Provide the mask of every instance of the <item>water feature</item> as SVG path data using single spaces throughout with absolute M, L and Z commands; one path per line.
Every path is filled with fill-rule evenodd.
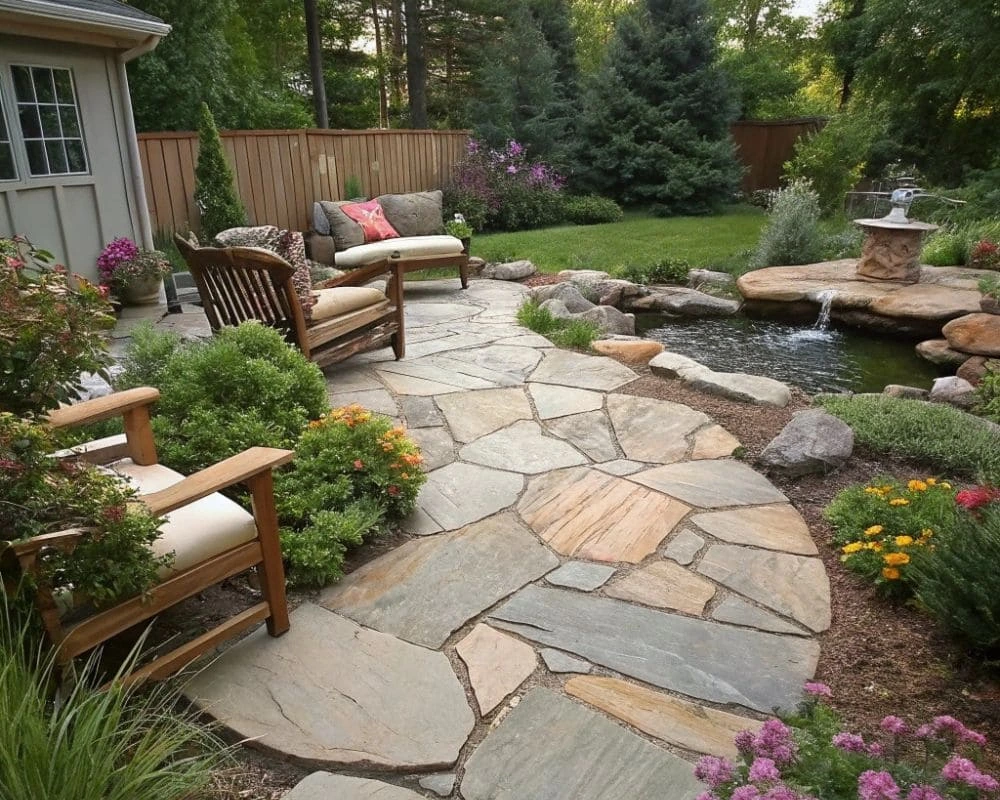
M 825 332 L 829 327 L 830 317 L 833 300 L 836 296 L 836 290 L 826 290 L 819 293 L 817 297 L 821 305 L 819 314 L 813 328 Z
M 810 393 L 837 391 L 881 392 L 885 385 L 893 383 L 929 388 L 934 378 L 941 374 L 936 367 L 916 355 L 913 342 L 869 335 L 857 330 L 829 326 L 828 313 L 825 320 L 826 327 L 806 327 L 781 320 L 749 318 L 741 315 L 721 318 L 672 320 L 660 314 L 639 314 L 637 318 L 637 334 L 662 342 L 667 350 L 691 357 L 713 370 L 739 372 L 768 376 L 799 387 Z

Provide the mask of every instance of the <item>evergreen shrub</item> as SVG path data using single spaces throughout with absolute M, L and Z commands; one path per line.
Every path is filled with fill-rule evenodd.
M 824 239 L 820 226 L 819 197 L 807 180 L 793 180 L 784 188 L 773 193 L 768 222 L 762 232 L 756 248 L 750 259 L 750 268 L 814 263 L 823 259 Z
M 622 208 L 613 200 L 595 195 L 584 195 L 582 196 L 570 196 L 565 199 L 565 211 L 567 221 L 579 225 L 589 225 L 619 222 L 623 216 Z
M 200 212 L 201 234 L 204 239 L 211 239 L 222 230 L 246 225 L 247 213 L 236 192 L 233 173 L 225 159 L 221 140 L 213 117 L 208 105 L 202 102 L 199 113 L 199 153 L 195 173 L 195 183 L 194 198 Z
M 666 258 L 647 265 L 627 264 L 614 270 L 614 277 L 645 285 L 658 284 L 686 284 L 688 273 L 692 267 L 686 260 Z

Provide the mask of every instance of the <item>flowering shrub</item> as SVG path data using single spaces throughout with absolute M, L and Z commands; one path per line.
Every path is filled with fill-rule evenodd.
M 112 310 L 101 290 L 53 261 L 51 254 L 36 247 L 23 237 L 0 238 L 0 408 L 21 415 L 51 408 L 75 396 L 81 372 L 101 372 L 111 363 L 102 331 L 114 326 Z
M 988 239 L 982 239 L 976 243 L 970 248 L 968 262 L 968 266 L 980 269 L 1000 270 L 1000 246 L 995 242 Z
M 914 590 L 909 566 L 926 549 L 932 548 L 935 535 L 942 530 L 949 531 L 955 523 L 957 516 L 954 491 L 950 483 L 930 477 L 924 479 L 913 479 L 904 485 L 892 478 L 879 479 L 869 486 L 855 486 L 840 492 L 826 509 L 825 515 L 835 528 L 833 543 L 840 548 L 842 561 L 852 570 L 872 581 L 885 594 L 903 598 Z
M 147 279 L 160 279 L 171 272 L 171 265 L 165 254 L 158 251 L 141 249 L 131 240 L 124 236 L 113 240 L 103 249 L 97 260 L 100 277 L 102 284 L 120 291 L 136 281 Z
M 759 731 L 743 731 L 733 739 L 740 754 L 739 763 L 712 756 L 704 756 L 695 767 L 695 776 L 710 787 L 697 800 L 946 800 L 972 800 L 996 795 L 1000 786 L 995 778 L 981 771 L 975 763 L 986 743 L 985 737 L 950 716 L 940 716 L 914 729 L 898 716 L 886 716 L 881 723 L 882 736 L 868 742 L 860 734 L 843 731 L 839 717 L 821 701 L 832 694 L 824 683 L 805 684 L 809 698 L 787 722 L 777 719 L 768 720 Z
M 445 192 L 446 216 L 459 210 L 474 229 L 514 231 L 557 224 L 565 219 L 563 190 L 565 183 L 563 177 L 545 163 L 529 161 L 524 147 L 512 139 L 502 151 L 485 148 L 476 139 L 469 139 L 467 154 L 456 166 L 453 180 Z

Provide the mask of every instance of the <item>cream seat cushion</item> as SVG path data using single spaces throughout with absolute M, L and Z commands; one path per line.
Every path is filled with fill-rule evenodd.
M 257 531 L 253 516 L 236 503 L 218 493 L 213 493 L 199 500 L 170 512 L 152 549 L 159 555 L 174 552 L 174 560 L 171 567 L 161 570 L 160 577 L 164 578 L 193 566 L 213 556 L 255 539 Z M 183 479 L 182 475 L 160 464 L 145 466 L 136 465 L 129 458 L 109 465 L 110 469 L 124 477 L 143 495 L 169 487 Z
M 335 287 L 314 292 L 315 301 L 312 310 L 312 319 L 313 323 L 347 314 L 387 300 L 385 294 L 377 289 L 369 287 Z
M 459 255 L 462 251 L 462 243 L 458 238 L 447 235 L 432 235 L 395 238 L 352 247 L 335 253 L 335 266 L 339 268 L 351 268 L 363 266 L 397 254 L 402 258 L 411 257 L 441 255 Z

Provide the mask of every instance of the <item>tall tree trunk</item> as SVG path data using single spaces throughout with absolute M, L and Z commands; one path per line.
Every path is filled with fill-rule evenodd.
M 849 64 L 845 67 L 843 76 L 839 108 L 843 109 L 847 106 L 852 94 L 853 84 L 856 74 L 856 66 L 859 59 L 857 51 L 859 45 L 856 39 L 854 40 Z M 844 20 L 855 20 L 861 17 L 865 11 L 866 0 L 855 0 Z
M 390 73 L 392 100 L 393 105 L 398 108 L 402 106 L 403 97 L 404 45 L 402 0 L 391 0 L 391 25 L 392 59 Z
M 388 128 L 388 106 L 385 69 L 385 61 L 382 43 L 381 23 L 378 11 L 378 0 L 372 0 L 371 4 L 374 28 L 379 96 L 379 128 Z
M 426 82 L 426 64 L 421 17 L 420 0 L 404 0 L 406 28 L 406 48 L 408 93 L 411 127 L 415 129 L 425 129 L 429 127 L 427 109 Z
M 323 69 L 323 63 L 320 32 L 316 0 L 304 0 L 305 12 L 305 19 L 314 107 L 317 127 L 325 129 L 329 127 L 329 121 Z

